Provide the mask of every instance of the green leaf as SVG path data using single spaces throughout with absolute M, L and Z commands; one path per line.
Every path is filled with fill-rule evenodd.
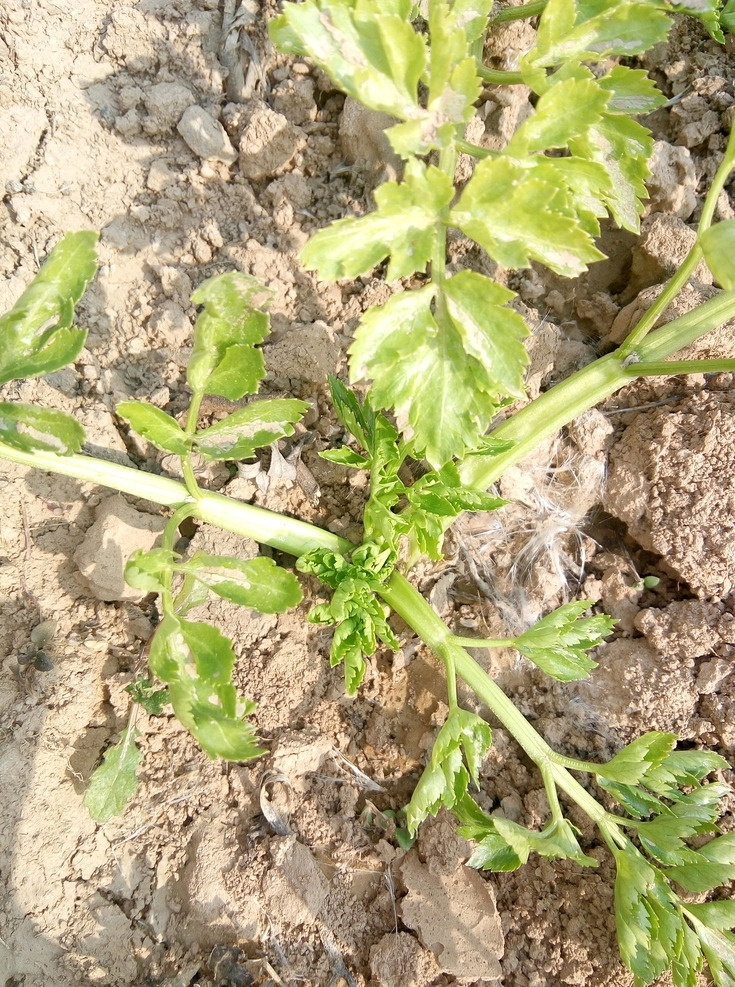
M 501 816 L 489 816 L 466 794 L 454 807 L 455 815 L 460 823 L 459 834 L 466 838 L 477 841 L 477 846 L 468 862 L 469 866 L 496 872 L 512 871 L 526 863 L 530 854 L 534 852 L 549 859 L 573 859 L 582 866 L 598 866 L 598 862 L 582 852 L 577 839 L 577 829 L 565 819 L 552 820 L 541 832 L 528 829 Z
M 0 318 L 0 386 L 10 380 L 30 377 L 55 371 L 74 361 L 84 346 L 86 330 L 72 327 L 75 306 L 96 271 L 96 251 L 97 233 L 85 231 L 66 235 L 51 252 L 41 269 L 10 311 Z
M 689 863 L 667 868 L 666 873 L 667 878 L 674 881 L 687 890 L 696 893 L 706 892 L 735 879 L 735 833 L 730 833 L 712 840 L 692 854 L 695 858 Z
M 185 456 L 190 450 L 190 440 L 178 424 L 172 417 L 153 405 L 135 401 L 126 401 L 119 404 L 116 409 L 117 414 L 129 423 L 132 429 L 159 448 L 178 456 Z
M 68 455 L 79 452 L 85 440 L 84 428 L 73 418 L 62 412 L 52 409 L 47 409 L 25 404 L 0 402 L 0 440 L 8 445 L 25 452 L 32 452 L 36 450 L 53 452 L 62 455 Z
M 699 820 L 691 820 L 685 817 L 667 816 L 660 816 L 648 822 L 642 823 L 636 827 L 636 834 L 643 848 L 648 855 L 664 866 L 682 866 L 695 861 L 696 855 L 683 841 L 699 832 L 701 828 Z
M 457 707 L 451 711 L 435 740 L 430 759 L 418 783 L 406 810 L 407 828 L 413 836 L 421 822 L 429 815 L 436 815 L 442 807 L 453 808 L 465 794 L 470 780 L 477 784 L 482 763 L 492 741 L 491 730 L 487 723 L 475 714 Z
M 572 277 L 586 271 L 587 265 L 604 257 L 596 248 L 590 233 L 580 221 L 575 197 L 570 190 L 559 184 L 560 173 L 553 158 L 532 158 L 518 160 L 508 156 L 480 161 L 451 215 L 450 221 L 483 247 L 498 263 L 509 268 L 526 268 L 535 259 L 561 275 Z
M 680 0 L 673 6 L 677 11 L 681 11 L 702 21 L 711 37 L 723 45 L 725 40 L 721 25 L 725 23 L 721 16 L 722 0 Z
M 654 731 L 643 735 L 626 746 L 608 762 L 600 767 L 597 776 L 605 781 L 613 781 L 628 785 L 635 785 L 642 781 L 653 764 L 659 764 L 672 750 L 678 738 L 673 734 Z
M 517 853 L 499 833 L 492 831 L 482 838 L 475 848 L 466 864 L 476 869 L 486 870 L 495 873 L 511 872 L 521 867 L 523 862 Z M 464 835 L 461 830 L 459 835 Z
M 584 600 L 565 604 L 542 619 L 522 635 L 514 639 L 514 647 L 551 677 L 561 681 L 570 681 L 586 677 L 589 671 L 597 665 L 588 657 L 587 651 L 599 645 L 612 631 L 615 621 L 606 615 L 599 615 L 588 618 L 581 618 L 581 614 L 593 605 L 593 601 Z
M 293 423 L 300 420 L 309 407 L 308 403 L 294 399 L 258 400 L 244 408 L 234 412 L 221 421 L 203 430 L 197 431 L 194 437 L 194 446 L 199 453 L 209 459 L 220 460 L 235 460 L 251 458 L 255 450 L 294 433 Z
M 264 613 L 283 613 L 297 605 L 302 597 L 298 581 L 293 574 L 277 566 L 274 560 L 262 557 L 243 561 L 235 556 L 213 555 L 199 551 L 194 553 L 190 559 L 183 561 L 180 555 L 164 548 L 156 548 L 151 550 L 134 552 L 126 564 L 125 575 L 126 581 L 135 588 L 151 592 L 163 592 L 173 574 L 184 576 L 186 581 L 196 580 L 220 597 Z M 176 597 L 176 609 L 179 614 L 202 601 L 201 597 L 194 599 L 189 589 Z
M 150 593 L 162 593 L 166 587 L 168 574 L 172 572 L 175 564 L 180 556 L 169 549 L 161 548 L 155 548 L 147 551 L 141 549 L 135 550 L 128 559 L 125 566 L 125 580 L 131 587 Z
M 481 274 L 469 271 L 462 271 L 442 283 L 442 291 L 450 318 L 459 335 L 465 350 L 480 363 L 491 388 L 495 388 L 499 394 L 522 398 L 525 393 L 523 375 L 529 359 L 523 340 L 530 334 L 523 317 L 505 305 L 514 297 L 514 293 Z
M 699 244 L 702 250 L 706 262 L 715 280 L 723 290 L 735 290 L 735 218 L 717 223 L 705 230 L 699 237 Z
M 439 326 L 431 310 L 436 288 L 431 286 L 395 295 L 382 307 L 369 310 L 363 317 L 350 350 L 352 381 L 372 377 L 371 402 L 376 408 L 395 408 L 398 424 L 411 441 L 411 453 L 418 458 L 426 458 L 433 467 L 439 468 L 479 442 L 497 408 L 495 394 L 482 389 L 488 382 L 483 367 L 464 350 L 460 336 L 448 315 Z
M 598 861 L 583 853 L 576 838 L 577 831 L 567 819 L 552 820 L 541 832 L 534 831 L 501 817 L 493 817 L 493 825 L 496 832 L 516 854 L 521 864 L 526 864 L 530 853 L 534 852 L 549 859 L 572 859 L 581 866 L 592 867 L 598 866 Z
M 641 788 L 610 781 L 598 775 L 597 783 L 617 800 L 631 817 L 641 819 L 656 814 L 667 811 L 666 805 L 658 798 Z
M 341 219 L 315 234 L 301 252 L 301 261 L 307 269 L 318 271 L 320 278 L 327 280 L 352 279 L 371 270 L 386 258 L 390 257 L 387 275 L 388 282 L 406 277 L 416 272 L 425 272 L 433 251 L 436 237 L 441 230 L 441 211 L 452 201 L 454 190 L 451 179 L 437 168 L 413 159 L 406 164 L 404 182 L 386 182 L 375 191 L 377 210 L 364 217 Z
M 552 85 L 538 100 L 535 113 L 518 128 L 505 149 L 506 153 L 512 157 L 521 158 L 527 154 L 548 149 L 567 147 L 571 138 L 582 135 L 592 126 L 601 120 L 609 99 L 609 94 L 591 77 L 582 79 L 571 78 Z
M 254 299 L 268 293 L 255 278 L 235 271 L 208 279 L 197 288 L 190 298 L 194 304 L 203 306 L 203 311 L 198 316 L 194 330 L 194 345 L 187 369 L 187 382 L 195 393 L 206 393 L 218 395 L 234 401 L 256 391 L 266 372 L 262 352 L 255 347 L 266 338 L 269 330 L 268 315 L 253 306 Z
M 257 610 L 262 613 L 283 613 L 297 605 L 302 598 L 299 582 L 293 574 L 280 567 L 271 559 L 263 557 L 245 560 L 234 557 L 195 552 L 191 559 L 176 567 L 176 571 L 189 573 L 219 596 L 237 604 Z
M 160 715 L 169 701 L 168 691 L 157 687 L 151 679 L 139 676 L 124 689 L 131 696 L 132 701 L 143 707 L 149 715 Z
M 654 5 L 636 0 L 591 0 L 587 2 L 580 0 L 549 0 L 539 23 L 536 45 L 524 59 L 529 65 L 547 67 L 572 61 L 599 60 L 612 55 L 629 57 L 646 51 L 667 37 L 671 22 L 665 12 Z
M 341 90 L 371 108 L 406 119 L 418 114 L 417 86 L 428 60 L 425 42 L 414 30 L 409 20 L 411 3 L 403 0 L 356 0 L 338 4 L 330 0 L 308 0 L 299 4 L 287 4 L 282 15 L 269 22 L 270 37 L 281 50 L 291 54 L 306 55 L 333 80 Z
M 721 26 L 730 33 L 735 33 L 735 0 L 728 0 L 720 14 L 720 20 Z
M 666 98 L 656 87 L 655 83 L 648 76 L 645 71 L 618 65 L 597 81 L 597 85 L 610 94 L 606 112 L 633 115 L 649 113 L 666 103 Z
M 709 929 L 705 925 L 697 928 L 702 949 L 712 977 L 717 987 L 735 987 L 735 936 L 729 933 Z
M 721 931 L 728 931 L 735 928 L 735 900 L 730 899 L 696 904 L 687 902 L 684 907 L 686 913 L 692 915 L 700 922 L 711 929 Z
M 95 822 L 103 823 L 122 812 L 126 804 L 137 788 L 136 772 L 142 756 L 136 745 L 137 729 L 127 729 L 122 732 L 119 743 L 105 752 L 103 762 L 92 774 L 84 798 L 84 803 Z
M 637 122 L 622 114 L 609 112 L 583 135 L 570 139 L 569 147 L 573 154 L 579 157 L 603 165 L 612 182 L 612 191 L 605 193 L 605 200 L 613 218 L 618 225 L 633 232 L 638 232 L 644 201 L 648 196 L 645 182 L 650 172 L 648 165 L 653 149 L 653 141 L 648 130 Z
M 625 850 L 614 851 L 617 868 L 615 887 L 615 900 L 617 935 L 622 959 L 635 976 L 648 984 L 667 969 L 670 961 L 657 942 L 658 922 L 650 901 L 655 895 L 665 900 L 666 888 L 659 871 L 650 866 L 631 843 Z
M 217 629 L 207 624 L 187 621 L 167 613 L 152 639 L 149 657 L 150 670 L 168 686 L 169 697 L 176 716 L 198 741 L 208 756 L 244 762 L 265 752 L 258 744 L 254 728 L 242 718 L 255 710 L 253 701 L 240 699 L 231 680 L 235 657 L 231 642 Z
M 333 463 L 347 467 L 364 469 L 370 467 L 370 459 L 360 455 L 349 448 L 345 446 L 338 449 L 321 451 L 318 455 L 322 458 Z
M 671 751 L 664 759 L 657 763 L 653 763 L 646 773 L 645 783 L 651 790 L 668 798 L 678 798 L 678 789 L 682 786 L 694 786 L 710 773 L 719 770 L 728 770 L 729 764 L 724 758 L 710 751 L 688 750 L 690 751 Z

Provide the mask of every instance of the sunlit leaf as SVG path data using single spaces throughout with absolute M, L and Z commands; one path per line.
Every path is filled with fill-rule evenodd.
M 294 433 L 293 423 L 299 421 L 309 408 L 308 403 L 295 399 L 257 400 L 246 407 L 234 412 L 221 421 L 205 429 L 195 432 L 194 445 L 197 451 L 208 459 L 221 460 L 234 460 L 250 458 L 256 450 Z
M 128 401 L 119 403 L 116 409 L 117 414 L 129 423 L 132 429 L 159 448 L 175 455 L 182 456 L 186 455 L 190 448 L 190 442 L 183 430 L 173 418 L 160 409 L 152 405 L 135 401 Z
M 25 452 L 46 451 L 66 455 L 79 452 L 85 440 L 84 429 L 74 418 L 60 411 L 19 403 L 0 402 L 0 440 L 8 445 Z
M 104 823 L 114 816 L 120 814 L 137 788 L 137 779 L 136 775 L 141 755 L 136 743 L 138 731 L 134 729 L 127 729 L 122 732 L 120 742 L 105 752 L 103 762 L 92 774 L 84 798 L 84 803 L 95 822 Z
M 72 327 L 74 308 L 97 269 L 96 252 L 97 233 L 85 231 L 66 235 L 51 252 L 41 269 L 10 311 L 0 318 L 0 385 L 10 380 L 30 377 L 55 371 L 74 361 L 82 350 L 86 337 L 86 330 Z

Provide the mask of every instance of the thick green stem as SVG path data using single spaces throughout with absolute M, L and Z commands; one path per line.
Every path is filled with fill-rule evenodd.
M 356 548 L 353 543 L 298 519 L 290 518 L 212 491 L 203 490 L 191 515 L 198 519 L 254 540 L 297 557 L 317 547 L 337 553 L 346 553 Z M 168 507 L 175 507 L 193 500 L 183 483 L 172 478 L 159 476 L 119 464 L 82 455 L 63 456 L 46 452 L 24 452 L 0 442 L 0 458 L 41 470 L 71 477 L 82 481 L 106 486 L 124 493 Z
M 493 456 L 470 456 L 460 467 L 462 482 L 468 486 L 485 489 L 498 480 L 509 467 L 523 460 L 545 439 L 555 434 L 566 424 L 603 400 L 641 374 L 640 365 L 659 363 L 716 327 L 735 317 L 735 291 L 726 291 L 716 296 L 689 313 L 656 330 L 636 349 L 637 362 L 631 362 L 631 355 L 623 355 L 622 349 L 599 359 L 543 394 L 492 432 L 493 438 L 513 441 L 513 446 L 504 453 Z

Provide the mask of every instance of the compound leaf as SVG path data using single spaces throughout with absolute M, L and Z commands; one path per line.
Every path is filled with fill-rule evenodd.
M 377 408 L 395 408 L 399 426 L 411 443 L 411 453 L 438 468 L 478 443 L 497 407 L 496 392 L 489 392 L 487 378 L 481 364 L 465 351 L 460 335 L 447 316 L 439 326 L 431 310 L 436 288 L 430 285 L 420 290 L 396 294 L 383 307 L 370 309 L 363 317 L 350 350 L 352 381 L 372 377 L 371 401 Z
M 95 822 L 104 823 L 114 816 L 122 812 L 126 804 L 135 792 L 137 785 L 136 775 L 141 755 L 136 743 L 139 731 L 130 728 L 123 731 L 119 742 L 105 752 L 103 762 L 91 775 L 89 784 L 84 796 L 84 803 Z
M 36 450 L 52 452 L 62 455 L 67 455 L 78 452 L 81 448 L 85 439 L 84 429 L 74 418 L 60 411 L 19 403 L 0 402 L 0 440 L 8 445 L 25 452 L 32 452 Z
M 533 158 L 518 160 L 508 157 L 481 160 L 450 217 L 451 222 L 477 242 L 499 263 L 508 268 L 528 267 L 533 259 L 540 262 L 561 275 L 573 277 L 587 270 L 587 265 L 604 257 L 596 247 L 590 234 L 579 219 L 574 197 L 568 189 L 560 187 L 553 159 Z M 594 127 L 587 132 L 596 132 Z
M 514 639 L 514 647 L 551 677 L 561 681 L 570 681 L 586 677 L 589 671 L 597 665 L 587 654 L 590 649 L 599 645 L 612 631 L 615 621 L 605 614 L 581 619 L 581 614 L 593 605 L 592 601 L 583 600 L 565 604 L 539 621 L 525 633 Z
M 308 0 L 300 4 L 289 4 L 281 15 L 270 22 L 269 30 L 272 40 L 283 52 L 306 55 L 333 80 L 342 91 L 369 107 L 405 119 L 418 114 L 417 86 L 428 61 L 425 42 L 414 30 L 410 22 L 411 3 L 407 0 L 357 0 L 353 3 L 338 4 L 327 0 Z
M 0 386 L 10 380 L 30 377 L 55 371 L 74 361 L 80 353 L 86 338 L 86 330 L 72 327 L 75 306 L 97 269 L 95 246 L 98 238 L 98 233 L 85 231 L 68 234 L 53 249 L 39 272 L 12 308 L 0 318 Z
M 188 453 L 190 446 L 190 440 L 175 420 L 169 415 L 155 406 L 141 402 L 128 401 L 119 403 L 116 409 L 118 415 L 129 423 L 132 429 L 159 448 L 178 456 L 183 456 Z

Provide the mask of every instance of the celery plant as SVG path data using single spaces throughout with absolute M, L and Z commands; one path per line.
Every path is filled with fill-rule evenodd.
M 511 74 L 488 70 L 478 59 L 490 18 L 490 0 L 307 0 L 286 5 L 270 31 L 283 50 L 311 58 L 347 94 L 398 119 L 387 135 L 405 165 L 402 178 L 379 187 L 373 213 L 341 220 L 315 235 L 302 252 L 302 262 L 324 279 L 356 278 L 387 261 L 387 279 L 405 282 L 384 305 L 365 312 L 350 350 L 351 382 L 370 381 L 365 399 L 334 378 L 331 383 L 335 412 L 356 443 L 324 454 L 347 468 L 370 470 L 361 544 L 199 487 L 190 457 L 235 461 L 291 432 L 307 406 L 298 400 L 255 400 L 216 425 L 200 430 L 197 412 L 206 393 L 234 400 L 255 393 L 265 372 L 259 347 L 268 332 L 268 316 L 256 305 L 258 285 L 236 272 L 203 283 L 191 299 L 200 307 L 186 379 L 193 397 L 184 426 L 152 406 L 127 401 L 117 409 L 135 431 L 182 462 L 183 482 L 79 455 L 84 436 L 78 424 L 60 412 L 0 402 L 0 455 L 17 462 L 110 486 L 173 509 L 159 548 L 133 556 L 126 570 L 131 585 L 160 594 L 163 617 L 151 643 L 150 666 L 179 719 L 209 755 L 244 761 L 262 752 L 248 717 L 255 703 L 236 694 L 231 675 L 236 655 L 221 631 L 186 615 L 210 593 L 264 612 L 281 612 L 301 599 L 297 578 L 269 560 L 175 553 L 176 531 L 185 517 L 214 524 L 293 555 L 298 570 L 318 577 L 334 594 L 310 613 L 310 621 L 335 626 L 330 661 L 343 665 L 348 694 L 358 690 L 374 648 L 399 646 L 388 617 L 395 611 L 444 663 L 449 711 L 406 812 L 410 833 L 443 806 L 455 815 L 460 832 L 477 845 L 469 864 L 495 872 L 516 869 L 533 853 L 595 867 L 563 809 L 561 794 L 591 817 L 617 865 L 616 912 L 621 958 L 642 984 L 670 969 L 676 987 L 693 987 L 705 962 L 719 987 L 735 984 L 735 907 L 730 900 L 692 904 L 676 891 L 704 893 L 735 877 L 735 836 L 714 834 L 726 787 L 710 777 L 727 764 L 709 751 L 677 751 L 673 733 L 647 733 L 601 765 L 554 752 L 466 649 L 512 646 L 554 679 L 585 678 L 596 666 L 589 652 L 611 633 L 613 621 L 603 615 L 585 616 L 589 601 L 566 604 L 514 639 L 484 640 L 454 635 L 409 582 L 410 564 L 422 555 L 439 559 L 445 530 L 463 511 L 496 510 L 504 504 L 486 489 L 550 434 L 633 379 L 647 375 L 735 370 L 735 360 L 671 361 L 679 349 L 735 316 L 735 220 L 712 225 L 715 202 L 735 166 L 733 136 L 704 203 L 696 244 L 686 262 L 619 349 L 592 363 L 493 428 L 496 413 L 524 393 L 527 325 L 508 305 L 513 293 L 475 270 L 447 270 L 447 234 L 452 227 L 475 241 L 504 268 L 540 263 L 562 276 L 578 276 L 602 256 L 595 242 L 602 216 L 638 231 L 652 140 L 635 116 L 661 106 L 663 97 L 642 71 L 613 62 L 642 52 L 667 37 L 673 8 L 665 2 L 552 0 L 518 9 L 526 16 L 541 14 L 535 43 Z M 75 360 L 85 335 L 72 325 L 73 307 L 95 270 L 93 233 L 67 235 L 14 308 L 0 322 L 0 382 L 47 373 Z M 493 739 L 487 722 L 458 703 L 457 679 L 465 681 L 539 768 L 549 803 L 550 820 L 540 832 L 484 812 L 469 792 Z M 500 153 L 473 146 L 463 136 L 483 84 L 527 84 L 537 96 L 535 111 Z M 133 724 L 93 778 L 87 802 L 101 820 L 122 808 L 138 760 Z M 723 290 L 694 311 L 654 330 L 655 325 L 703 256 Z M 718 3 L 708 0 L 682 6 L 721 38 Z M 457 195 L 454 169 L 461 150 L 479 159 L 472 176 Z M 407 485 L 400 470 L 408 457 L 425 461 L 426 473 Z M 618 807 L 611 812 L 576 778 L 589 775 Z

